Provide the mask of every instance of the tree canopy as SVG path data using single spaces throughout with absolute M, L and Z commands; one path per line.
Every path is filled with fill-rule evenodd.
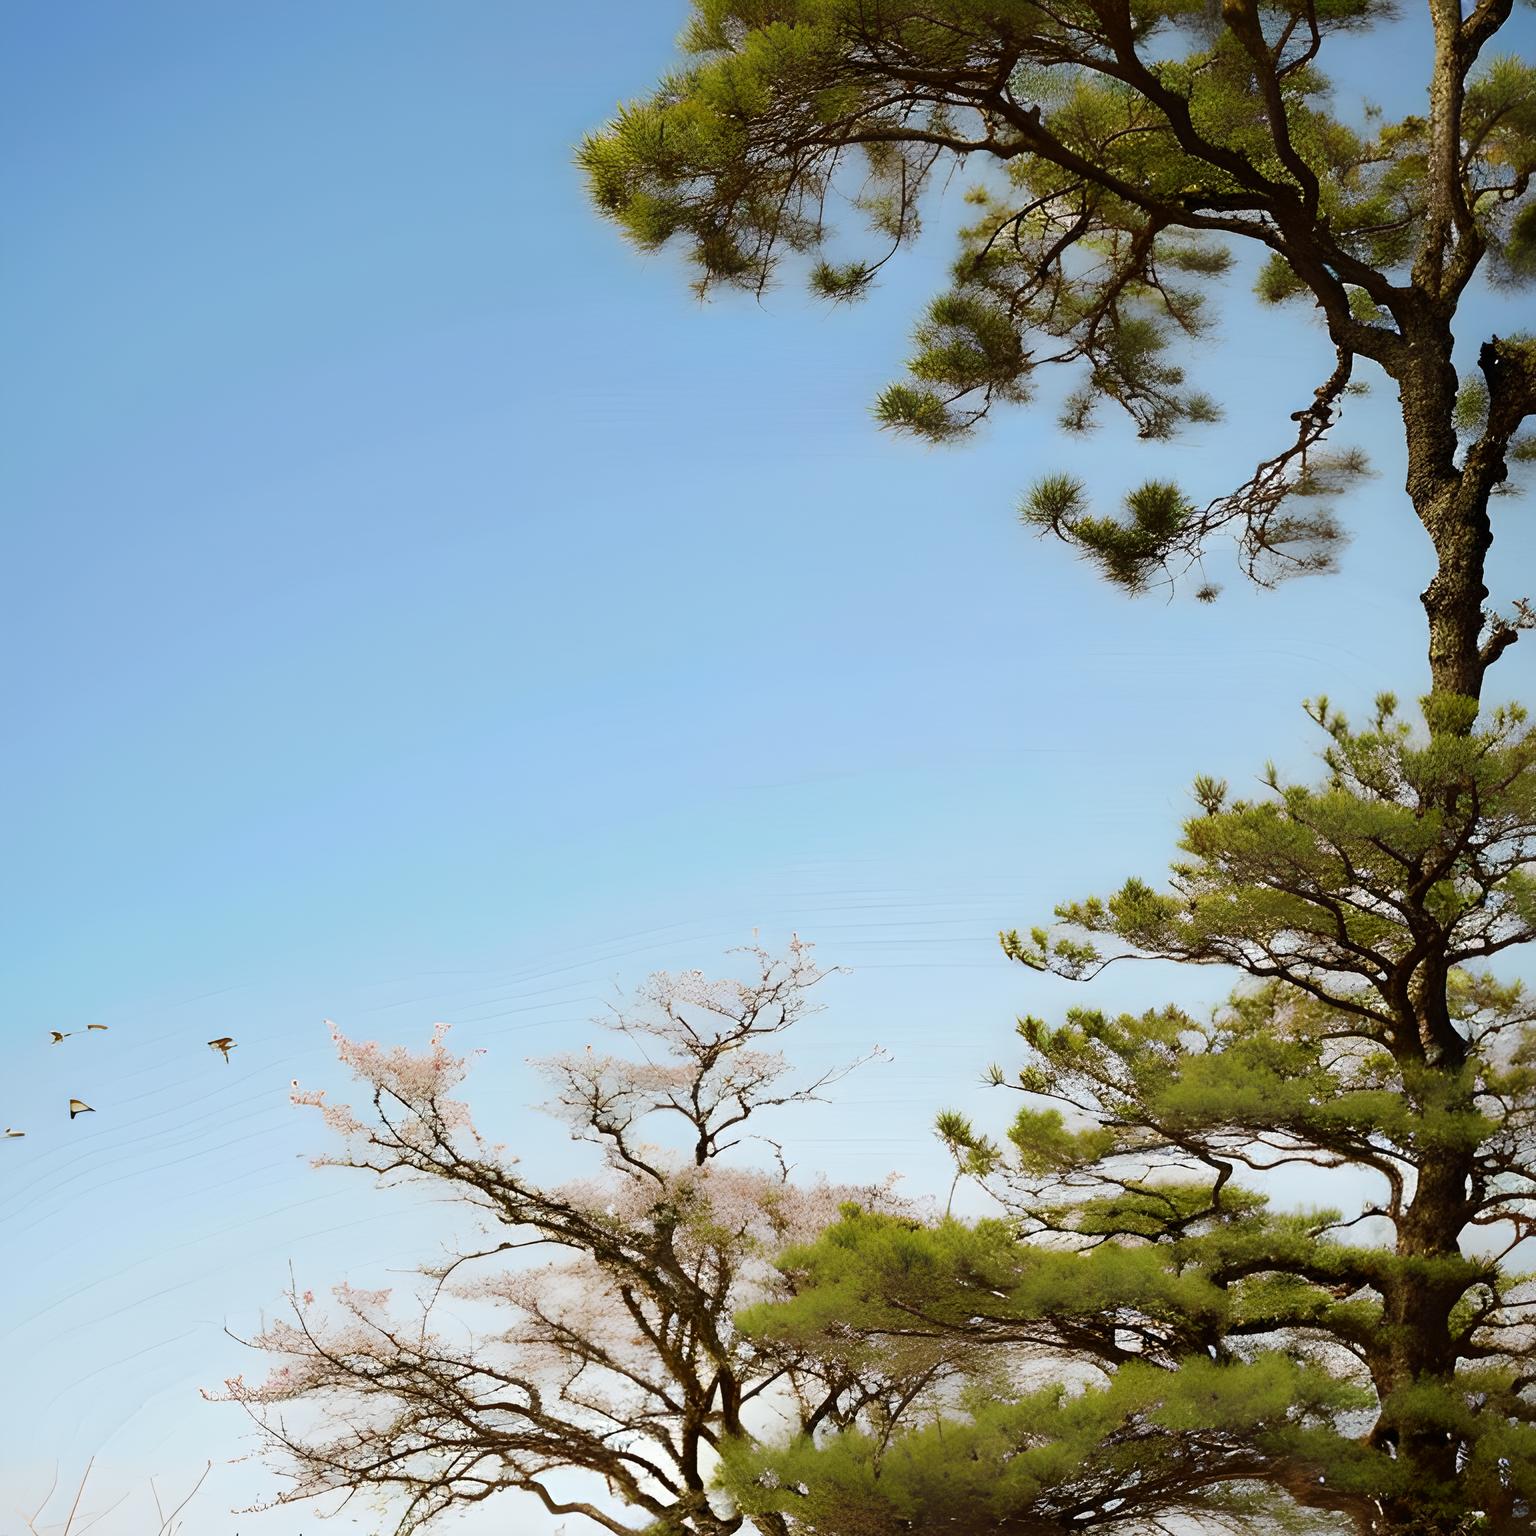
M 879 1442 L 854 1433 L 817 1445 L 803 1435 L 768 1457 L 742 1447 L 732 1462 L 733 1485 L 749 1507 L 779 1511 L 807 1532 L 1155 1530 L 1170 1516 L 1253 1531 L 1313 1520 L 1360 1533 L 1523 1533 L 1536 1499 L 1536 1279 L 1518 1267 L 1519 1250 L 1536 1232 L 1536 1002 L 1489 962 L 1536 937 L 1536 736 L 1520 710 L 1497 711 L 1476 731 L 1412 731 L 1386 696 L 1361 731 L 1321 701 L 1312 714 L 1329 736 L 1322 784 L 1287 784 L 1270 771 L 1263 796 L 1229 801 L 1225 786 L 1205 778 L 1166 890 L 1132 879 L 1113 895 L 1062 905 L 1055 925 L 1002 936 L 1006 952 L 1027 966 L 1082 980 L 1116 959 L 1154 958 L 1235 968 L 1249 980 L 1207 1019 L 1172 1006 L 1119 1016 L 1079 1007 L 1058 1024 L 1021 1018 L 1026 1064 L 990 1075 L 1026 1096 L 1002 1145 L 951 1111 L 938 1126 L 961 1166 L 997 1196 L 1003 1216 L 922 1227 L 881 1214 L 856 1215 L 781 1261 L 797 1296 L 750 1314 L 755 1331 L 842 1359 L 853 1335 L 872 1356 L 918 1337 L 972 1346 L 986 1366 L 967 1411 Z M 1256 1179 L 1292 1167 L 1351 1171 L 1369 1192 L 1349 1208 L 1276 1209 Z
M 1112 580 L 1130 589 L 1201 563 L 1213 534 L 1231 532 L 1247 572 L 1262 583 L 1327 567 L 1344 529 L 1331 503 L 1365 468 L 1360 454 L 1329 441 L 1362 359 L 1394 383 L 1401 403 L 1410 504 L 1435 545 L 1438 573 L 1424 596 L 1436 690 L 1478 697 L 1484 670 L 1530 620 L 1525 609 L 1484 610 L 1489 498 L 1534 448 L 1522 425 L 1536 406 L 1536 354 L 1525 336 L 1487 337 L 1468 376 L 1457 375 L 1452 321 L 1474 277 L 1520 286 L 1536 275 L 1536 68 L 1494 48 L 1514 0 L 1430 0 L 1433 48 L 1400 61 L 1426 81 L 1423 108 L 1395 119 L 1363 103 L 1336 104 L 1323 69 L 1338 39 L 1387 27 L 1395 9 L 1383 0 L 893 0 L 696 0 L 681 44 L 686 61 L 584 142 L 578 155 L 596 206 L 644 250 L 680 243 L 697 269 L 701 292 L 719 284 L 761 290 L 787 253 L 806 257 L 812 289 L 831 298 L 857 298 L 894 252 L 919 234 L 925 192 L 957 167 L 973 180 L 951 286 L 917 323 L 909 379 L 885 390 L 876 409 L 885 424 L 939 442 L 965 434 L 998 405 L 1027 402 L 1044 364 L 1073 368 L 1060 425 L 1085 431 L 1106 403 L 1127 412 L 1142 438 L 1161 438 L 1219 415 L 1218 399 L 1189 380 L 1180 347 L 1207 330 L 1209 293 L 1241 241 L 1262 247 L 1259 300 L 1313 305 L 1333 346 L 1326 375 L 1246 482 L 1205 501 L 1178 484 L 1149 478 L 1112 514 L 1095 509 L 1081 478 L 1059 473 L 1037 482 L 1024 501 L 1025 522 L 1072 542 Z M 831 211 L 842 204 L 864 223 L 866 255 L 841 255 Z
M 295 1086 L 295 1102 L 318 1109 L 342 1148 L 319 1162 L 434 1186 L 486 1235 L 421 1272 L 413 1298 L 340 1284 L 328 1304 L 295 1284 L 287 1313 L 249 1341 L 275 1362 L 263 1381 L 232 1378 L 215 1397 L 246 1408 L 287 1484 L 274 1503 L 370 1496 L 397 1511 L 400 1536 L 440 1517 L 510 1493 L 614 1535 L 729 1536 L 742 1518 L 710 1484 L 720 1442 L 745 1433 L 756 1406 L 770 1400 L 802 1427 L 879 1420 L 893 1393 L 886 1374 L 836 1367 L 736 1331 L 732 1310 L 780 1288 L 771 1255 L 835 1222 L 841 1204 L 896 1210 L 889 1191 L 795 1185 L 782 1161 L 732 1158 L 743 1140 L 759 1140 L 765 1110 L 818 1098 L 847 1068 L 796 1081 L 775 1043 L 816 1008 L 811 991 L 829 974 L 797 938 L 780 957 L 750 945 L 744 978 L 658 973 L 607 1023 L 631 1048 L 616 1054 L 587 1047 L 539 1063 L 553 1091 L 550 1113 L 601 1153 L 598 1176 L 552 1187 L 531 1179 L 505 1150 L 482 1139 L 456 1090 L 469 1069 L 437 1032 L 424 1052 L 336 1036 L 337 1049 L 369 1100 L 357 1110 Z M 898 1394 L 908 1401 L 945 1374 L 948 1350 L 937 1344 L 908 1362 Z

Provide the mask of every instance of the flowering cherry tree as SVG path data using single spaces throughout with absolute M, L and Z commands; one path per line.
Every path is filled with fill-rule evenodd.
M 542 1188 L 474 1128 L 467 1106 L 453 1095 L 468 1071 L 437 1027 L 424 1053 L 350 1040 L 333 1027 L 338 1054 L 366 1091 L 367 1107 L 345 1107 L 295 1085 L 294 1102 L 317 1108 L 343 1147 L 318 1163 L 372 1171 L 385 1181 L 433 1181 L 478 1214 L 489 1240 L 421 1273 L 426 1285 L 410 1309 L 392 1307 L 390 1293 L 336 1286 L 329 1306 L 293 1286 L 287 1315 L 247 1341 L 276 1360 L 259 1384 L 237 1376 L 211 1397 L 240 1404 L 254 1419 L 287 1484 L 274 1504 L 333 1494 L 379 1496 L 400 1510 L 397 1534 L 415 1530 L 437 1515 L 517 1491 L 557 1516 L 578 1516 L 618 1536 L 649 1530 L 688 1536 L 725 1536 L 744 1518 L 711 1484 L 719 1447 L 760 1427 L 878 1426 L 946 1379 L 951 1361 L 939 1347 L 873 1368 L 856 1353 L 838 1360 L 735 1331 L 732 1312 L 747 1302 L 775 1299 L 789 1282 L 770 1262 L 786 1245 L 812 1239 L 852 1203 L 894 1213 L 890 1187 L 860 1190 L 795 1185 L 775 1143 L 770 1170 L 726 1161 L 762 1110 L 816 1099 L 858 1062 L 797 1081 L 776 1042 L 817 1006 L 810 994 L 828 974 L 797 937 L 781 957 L 750 945 L 746 981 L 659 973 L 605 1023 L 635 1054 L 572 1051 L 537 1063 L 554 1090 L 549 1110 L 601 1153 L 601 1168 L 587 1181 Z M 456 1304 L 451 1338 L 433 1320 L 445 1297 Z M 540 1264 L 506 1255 L 532 1249 Z

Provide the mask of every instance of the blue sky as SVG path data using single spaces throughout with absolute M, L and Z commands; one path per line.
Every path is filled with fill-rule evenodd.
M 1003 418 L 961 452 L 935 452 L 876 432 L 867 405 L 899 368 L 911 317 L 941 283 L 949 249 L 938 227 L 858 310 L 827 310 L 795 289 L 699 307 L 671 257 L 638 258 L 586 210 L 569 155 L 576 138 L 668 63 L 682 5 L 349 4 L 23 4 L 0 20 L 0 173 L 9 217 L 0 266 L 4 670 L 0 1119 L 29 1133 L 0 1149 L 0 1370 L 36 1388 L 0 1400 L 1 1536 L 21 1531 L 10 1507 L 100 1458 L 88 1503 L 102 1536 L 146 1529 L 148 1474 L 174 1489 L 214 1459 L 195 1530 L 290 1535 L 306 1518 L 226 1514 L 267 1488 L 233 1409 L 205 1406 L 195 1389 L 256 1365 L 221 1330 L 250 1331 L 294 1272 L 315 1288 L 429 1257 L 449 1217 L 306 1164 L 324 1139 L 286 1097 L 290 1077 L 331 1081 L 324 1016 L 356 1033 L 419 1041 L 440 1017 L 481 1057 L 469 1093 L 486 1127 L 561 1171 L 581 1163 L 537 1117 L 525 1057 L 580 1041 L 600 1000 L 661 965 L 713 967 L 728 944 L 799 930 L 848 967 L 799 1050 L 810 1065 L 878 1041 L 895 1053 L 792 1127 L 801 1168 L 856 1179 L 902 1168 L 918 1191 L 944 1182 L 926 1124 L 944 1102 L 1002 1115 L 975 1080 L 1008 1047 L 1014 1014 L 1062 1007 L 1068 993 L 1005 965 L 992 935 L 1167 857 L 1196 770 L 1246 783 L 1267 756 L 1301 767 L 1309 744 L 1298 701 L 1323 689 L 1358 709 L 1382 686 L 1419 693 L 1425 542 L 1408 516 L 1385 390 L 1352 412 L 1381 472 L 1345 509 L 1356 534 L 1338 576 L 1257 594 L 1231 579 L 1221 603 L 1123 599 L 1014 522 L 1018 490 L 1040 471 L 1074 468 L 1106 496 L 1153 472 L 1214 495 L 1267 451 L 1327 366 L 1322 338 L 1293 315 L 1257 317 L 1237 287 L 1199 373 L 1229 409 L 1224 427 L 1145 450 L 1116 422 L 1085 447 L 1056 437 L 1050 408 Z M 1494 597 L 1508 600 L 1536 554 L 1525 508 L 1509 502 L 1500 518 Z M 1188 980 L 1143 973 L 1105 981 L 1108 1002 L 1192 992 Z M 1502 661 L 1496 693 L 1530 698 L 1535 646 Z M 1346 67 L 1381 90 L 1379 44 Z M 225 1032 L 241 1041 L 228 1068 L 202 1042 Z M 1509 318 L 1481 300 L 1466 337 Z M 111 1025 L 51 1049 L 46 1030 Z M 99 1109 L 70 1125 L 71 1093 Z

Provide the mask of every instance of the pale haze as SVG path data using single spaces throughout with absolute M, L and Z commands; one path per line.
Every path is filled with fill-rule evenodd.
M 0 279 L 3 560 L 0 1122 L 27 1133 L 0 1145 L 0 1536 L 18 1536 L 57 1472 L 56 1529 L 89 1457 L 97 1458 L 82 1510 L 99 1536 L 154 1530 L 149 1482 L 175 1497 L 215 1463 L 187 1518 L 195 1536 L 297 1536 L 324 1510 L 231 1514 L 278 1491 L 238 1410 L 198 1395 L 263 1362 L 240 1345 L 288 1285 L 401 1284 L 456 1232 L 452 1208 L 307 1161 L 328 1146 L 317 1115 L 289 1104 L 290 1079 L 343 1093 L 324 1018 L 359 1036 L 420 1045 L 439 1019 L 477 1060 L 465 1091 L 484 1130 L 557 1177 L 591 1166 L 537 1104 L 528 1057 L 594 1040 L 593 1015 L 657 967 L 729 968 L 729 945 L 802 933 L 839 975 L 790 1052 L 811 1070 L 879 1044 L 890 1054 L 778 1126 L 798 1175 L 862 1182 L 899 1170 L 911 1194 L 943 1194 L 947 1168 L 929 1125 L 946 1104 L 1001 1125 L 1011 1106 L 979 1085 L 988 1061 L 1015 1061 L 1013 1018 L 1088 998 L 1004 961 L 995 934 L 1129 875 L 1161 873 L 1199 770 L 1250 788 L 1266 757 L 1303 772 L 1312 743 L 1299 702 L 1324 691 L 1359 714 L 1380 688 L 1417 696 L 1429 551 L 1405 508 L 1392 399 L 1353 401 L 1341 440 L 1365 446 L 1379 471 L 1343 510 L 1356 535 L 1337 574 L 1258 593 L 1217 555 L 1220 601 L 1124 597 L 1016 523 L 1019 491 L 1040 472 L 1071 469 L 1105 499 L 1154 472 L 1215 496 L 1281 446 L 1331 358 L 1303 311 L 1259 316 L 1239 274 L 1192 372 L 1228 409 L 1226 424 L 1150 449 L 1116 421 L 1085 443 L 1058 435 L 1049 397 L 942 453 L 877 431 L 868 404 L 900 368 L 910 321 L 945 278 L 946 211 L 861 307 L 830 309 L 795 285 L 700 306 L 678 260 L 635 255 L 588 208 L 570 156 L 578 137 L 667 67 L 686 8 L 675 0 L 558 6 L 358 0 L 234 5 L 19 1 L 0 16 Z M 1497 502 L 1494 601 L 1536 594 L 1530 503 Z M 1114 1004 L 1216 996 L 1223 978 L 1111 971 L 1094 996 Z M 1345 50 L 1340 92 L 1401 92 L 1424 49 L 1407 25 L 1400 63 Z M 1536 695 L 1536 640 L 1499 665 L 1498 697 Z M 514 1499 L 454 1526 L 467 1532 L 548 1527 Z M 1467 305 L 1466 336 L 1519 323 L 1485 295 Z

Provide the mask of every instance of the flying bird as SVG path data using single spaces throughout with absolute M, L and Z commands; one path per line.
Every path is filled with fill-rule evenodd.
M 69 1113 L 71 1121 L 79 1114 L 87 1112 L 95 1112 L 91 1107 L 79 1099 L 71 1098 L 69 1102 Z
M 61 1042 L 65 1039 L 70 1037 L 73 1032 L 62 1032 L 55 1030 L 50 1030 L 51 1039 L 51 1043 L 56 1044 Z
M 207 1042 L 210 1048 L 217 1050 L 222 1054 L 226 1062 L 230 1061 L 229 1052 L 236 1044 L 234 1039 L 226 1036 L 217 1038 Z
M 25 1136 L 25 1132 L 6 1127 L 3 1134 L 5 1138 L 21 1138 Z
M 86 1027 L 87 1031 L 105 1031 L 109 1028 L 104 1024 L 96 1023 L 88 1023 Z

